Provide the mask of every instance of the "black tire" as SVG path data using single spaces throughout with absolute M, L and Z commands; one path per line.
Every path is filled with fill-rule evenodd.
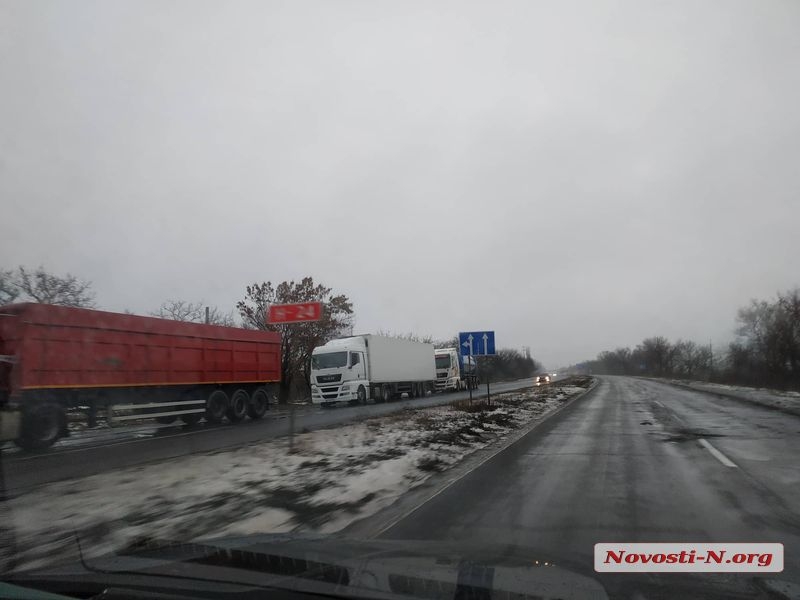
M 66 417 L 63 407 L 53 402 L 43 402 L 33 405 L 23 412 L 20 437 L 14 442 L 18 447 L 30 451 L 40 451 L 52 446 L 59 438 L 61 433 L 66 427 Z
M 202 413 L 191 413 L 189 414 L 185 414 L 180 416 L 181 421 L 188 426 L 193 426 L 199 423 L 202 417 Z
M 214 390 L 209 396 L 206 402 L 206 412 L 205 417 L 207 422 L 217 424 L 222 422 L 229 407 L 229 399 L 227 394 L 221 390 Z
M 361 405 L 365 405 L 367 400 L 366 397 L 367 396 L 365 387 L 362 385 L 360 385 L 357 390 L 357 403 Z
M 257 389 L 252 395 L 249 403 L 247 407 L 247 412 L 250 418 L 254 420 L 257 420 L 262 418 L 268 410 L 269 406 L 269 399 L 266 391 L 262 389 Z
M 386 402 L 385 386 L 381 385 L 376 388 L 374 395 L 374 403 L 382 403 Z
M 246 390 L 242 389 L 235 390 L 230 399 L 228 410 L 226 412 L 227 417 L 231 423 L 237 423 L 243 420 L 247 414 L 247 409 L 250 402 L 250 397 Z
M 167 425 L 170 424 L 174 423 L 176 421 L 177 417 L 173 415 L 174 416 L 164 416 L 156 417 L 155 419 L 158 423 Z

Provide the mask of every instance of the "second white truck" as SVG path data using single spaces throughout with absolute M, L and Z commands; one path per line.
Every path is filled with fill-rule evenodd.
M 477 389 L 478 382 L 476 360 L 471 356 L 462 356 L 456 348 L 443 348 L 435 350 L 436 368 L 436 391 L 458 391 L 468 389 Z
M 313 350 L 311 362 L 311 382 L 312 402 L 326 406 L 330 406 L 337 402 L 348 402 L 352 404 L 363 404 L 369 399 L 379 402 L 400 398 L 406 392 L 410 398 L 421 397 L 434 390 L 436 376 L 433 345 L 403 339 L 367 334 L 333 340 Z

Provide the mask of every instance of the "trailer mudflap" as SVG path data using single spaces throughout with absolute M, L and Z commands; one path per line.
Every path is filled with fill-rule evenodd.
M 21 420 L 21 412 L 16 410 L 0 410 L 0 442 L 11 441 L 18 439 L 20 434 Z

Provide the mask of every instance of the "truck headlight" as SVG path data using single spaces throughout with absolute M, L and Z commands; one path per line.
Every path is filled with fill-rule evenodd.
M 343 384 L 341 388 L 341 391 L 349 391 L 350 389 L 350 384 Z

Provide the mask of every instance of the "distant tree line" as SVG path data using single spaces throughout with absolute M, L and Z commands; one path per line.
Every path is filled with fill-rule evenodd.
M 601 352 L 596 359 L 575 366 L 579 369 L 599 374 L 640 375 L 663 377 L 673 377 L 785 389 L 800 389 L 800 288 L 784 293 L 779 293 L 774 300 L 754 300 L 747 306 L 739 310 L 737 316 L 736 339 L 721 353 L 715 355 L 711 347 L 684 340 L 672 342 L 663 337 L 647 338 L 634 348 L 623 348 Z
M 482 356 L 477 359 L 480 382 L 493 381 L 504 381 L 531 377 L 541 371 L 541 365 L 528 354 L 524 354 L 516 349 L 500 349 L 495 356 Z

